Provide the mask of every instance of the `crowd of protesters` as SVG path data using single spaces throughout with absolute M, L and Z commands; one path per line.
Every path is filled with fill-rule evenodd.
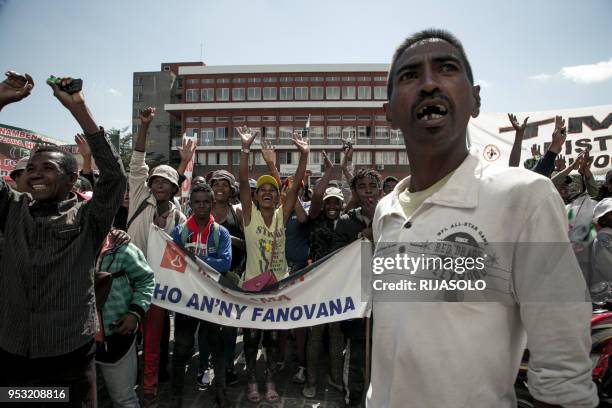
M 72 114 L 84 132 L 75 138 L 84 161 L 80 173 L 74 156 L 56 147 L 39 147 L 18 162 L 10 176 L 15 182 L 14 188 L 0 180 L 0 386 L 69 386 L 75 406 L 96 404 L 96 365 L 115 407 L 159 406 L 158 380 L 167 374 L 169 319 L 174 318 L 174 344 L 170 374 L 173 406 L 181 407 L 185 386 L 185 368 L 191 359 L 197 338 L 200 360 L 197 386 L 211 386 L 219 406 L 231 406 L 226 390 L 239 382 L 235 367 L 238 331 L 243 335 L 246 370 L 246 397 L 251 403 L 279 401 L 275 382 L 284 364 L 287 344 L 295 344 L 298 367 L 292 378 L 307 399 L 317 397 L 317 384 L 323 382 L 344 395 L 347 406 L 362 406 L 366 395 L 367 319 L 358 319 L 283 332 L 278 330 L 237 329 L 174 313 L 152 304 L 154 274 L 146 260 L 149 227 L 152 223 L 165 231 L 173 240 L 221 274 L 225 283 L 255 292 L 297 271 L 360 238 L 378 239 L 373 227 L 380 198 L 394 194 L 404 208 L 417 209 L 418 196 L 401 198 L 406 184 L 391 176 L 384 178 L 372 168 L 352 168 L 352 145 L 343 147 L 342 180 L 332 180 L 333 165 L 324 152 L 323 175 L 313 187 L 304 181 L 309 151 L 308 136 L 296 131 L 292 140 L 300 156 L 295 175 L 282 180 L 276 168 L 274 146 L 263 137 L 260 147 L 270 173 L 251 180 L 248 162 L 251 145 L 258 135 L 246 126 L 237 130 L 242 142 L 238 181 L 229 171 L 219 170 L 192 178 L 189 201 L 181 204 L 176 197 L 196 148 L 195 143 L 186 139 L 181 147 L 179 168 L 164 165 L 148 168 L 145 150 L 148 129 L 155 116 L 155 108 L 142 110 L 127 178 L 120 159 L 91 115 L 81 92 L 68 93 L 65 89 L 73 80 L 65 77 L 58 83 L 49 83 L 57 100 Z M 560 154 L 566 135 L 563 119 L 557 116 L 551 142 L 543 156 L 535 147 L 523 166 L 552 180 L 567 209 L 570 239 L 588 286 L 612 279 L 612 169 L 601 183 L 592 176 L 588 149 L 568 164 Z M 9 72 L 0 87 L 0 109 L 27 96 L 35 85 L 31 76 Z M 528 118 L 521 125 L 513 114 L 508 115 L 517 135 L 509 166 L 519 167 L 522 141 Z M 260 342 L 267 353 L 262 391 L 256 368 Z M 139 342 L 142 346 L 142 399 L 136 393 Z M 325 339 L 330 370 L 324 378 L 318 377 Z M 94 176 L 92 157 L 99 170 Z

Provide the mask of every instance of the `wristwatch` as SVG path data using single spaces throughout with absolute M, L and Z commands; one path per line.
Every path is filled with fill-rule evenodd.
M 248 154 L 250 153 L 250 149 L 241 148 L 241 152 Z

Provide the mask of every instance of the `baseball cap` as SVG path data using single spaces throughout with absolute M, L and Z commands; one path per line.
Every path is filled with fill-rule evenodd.
M 28 161 L 29 161 L 29 157 L 24 157 L 19 160 L 16 165 L 14 169 L 9 173 L 10 178 L 16 181 L 15 178 L 16 178 L 16 174 L 18 171 L 22 171 L 26 169 Z
M 255 188 L 258 189 L 263 185 L 266 184 L 271 184 L 278 190 L 279 190 L 279 186 L 277 181 L 273 176 L 269 175 L 262 175 L 257 179 Z
M 341 189 L 340 189 L 336 187 L 328 187 L 325 191 L 324 198 L 323 196 L 323 201 L 333 197 L 337 198 L 341 201 L 344 201 L 344 198 Z
M 149 177 L 148 181 L 148 185 L 151 186 L 151 180 L 155 177 L 159 177 L 163 178 L 167 180 L 173 184 L 178 188 L 180 188 L 178 182 L 179 178 L 178 173 L 175 169 L 167 165 L 159 165 L 153 169 L 153 171 Z
M 593 222 L 596 223 L 598 222 L 599 218 L 612 211 L 612 198 L 608 197 L 603 199 L 595 206 L 594 211 L 593 218 Z

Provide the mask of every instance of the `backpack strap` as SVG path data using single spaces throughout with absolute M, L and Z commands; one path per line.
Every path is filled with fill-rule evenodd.
M 148 202 L 148 198 L 152 196 L 149 194 L 140 204 L 132 216 L 128 221 L 127 224 L 126 229 L 129 229 L 130 226 L 137 216 L 140 215 L 149 204 Z
M 220 226 L 217 222 L 213 222 L 213 234 L 214 244 L 217 251 L 218 252 L 219 251 L 220 231 Z

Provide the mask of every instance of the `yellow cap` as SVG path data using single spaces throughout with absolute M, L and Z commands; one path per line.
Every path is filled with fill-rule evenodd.
M 272 184 L 277 190 L 278 191 L 279 190 L 279 186 L 277 181 L 273 176 L 269 175 L 261 175 L 257 180 L 256 185 L 256 189 L 259 189 L 262 185 L 267 184 Z

